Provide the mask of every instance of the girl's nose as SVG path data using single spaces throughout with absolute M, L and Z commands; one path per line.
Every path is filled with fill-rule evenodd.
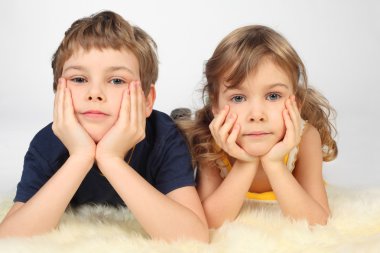
M 258 102 L 256 102 L 251 104 L 251 109 L 249 115 L 249 121 L 252 122 L 261 122 L 265 121 L 265 114 L 263 106 Z

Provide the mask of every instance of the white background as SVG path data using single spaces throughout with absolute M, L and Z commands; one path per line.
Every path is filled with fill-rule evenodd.
M 284 35 L 296 49 L 305 63 L 311 84 L 325 95 L 338 112 L 337 120 L 339 155 L 335 161 L 325 164 L 324 176 L 330 184 L 347 187 L 372 187 L 380 185 L 379 159 L 380 155 L 380 121 L 379 117 L 380 73 L 380 1 L 335 1 L 245 1 L 241 0 L 227 1 L 102 1 L 98 0 L 84 1 L 73 0 L 57 1 L 27 1 L 13 0 L 0 2 L 0 152 L 0 195 L 13 193 L 21 175 L 24 155 L 32 138 L 36 132 L 51 121 L 53 104 L 51 57 L 63 37 L 64 32 L 75 20 L 102 10 L 113 10 L 122 15 L 125 19 L 147 31 L 157 42 L 160 61 L 160 69 L 155 108 L 168 113 L 176 107 L 189 107 L 195 110 L 200 104 L 200 87 L 204 62 L 210 57 L 218 42 L 236 27 L 251 24 L 262 24 L 270 26 Z

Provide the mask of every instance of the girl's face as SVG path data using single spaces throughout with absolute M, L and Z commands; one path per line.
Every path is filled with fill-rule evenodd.
M 130 81 L 139 80 L 139 66 L 137 58 L 130 52 L 126 50 L 102 49 L 104 50 L 93 49 L 86 51 L 80 49 L 67 60 L 64 65 L 62 75 L 67 81 L 67 86 L 71 91 L 74 110 L 77 118 L 79 122 L 94 140 L 97 143 L 114 124 L 118 118 L 123 93 L 127 88 Z
M 233 113 L 238 116 L 236 122 L 241 126 L 237 140 L 237 144 L 252 156 L 260 156 L 264 155 L 277 143 L 283 139 L 286 130 L 282 114 L 285 107 L 285 102 L 294 92 L 290 79 L 286 73 L 269 59 L 263 59 L 257 67 L 247 77 L 238 87 L 231 88 L 221 85 L 219 89 L 219 100 L 217 106 L 212 109 L 216 113 L 221 110 L 227 105 L 231 108 L 227 117 Z

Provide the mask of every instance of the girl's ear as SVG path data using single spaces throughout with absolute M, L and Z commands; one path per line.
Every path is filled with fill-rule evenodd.
M 219 112 L 219 111 L 217 107 L 216 106 L 212 106 L 211 108 L 214 118 Z
M 151 84 L 149 92 L 147 96 L 146 97 L 146 105 L 145 116 L 148 117 L 149 117 L 152 112 L 154 103 L 156 98 L 156 94 L 155 85 L 153 84 Z

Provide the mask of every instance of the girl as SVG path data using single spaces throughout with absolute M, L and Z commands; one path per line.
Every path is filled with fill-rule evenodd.
M 270 28 L 263 26 L 247 26 L 235 30 L 222 40 L 206 64 L 205 73 L 207 82 L 203 90 L 206 105 L 196 112 L 195 120 L 180 122 L 189 140 L 193 155 L 198 168 L 197 187 L 206 215 L 210 227 L 219 227 L 225 220 L 235 220 L 246 198 L 252 199 L 278 202 L 283 214 L 295 219 L 305 219 L 311 224 L 326 224 L 330 213 L 322 173 L 322 161 L 332 161 L 337 155 L 337 147 L 333 137 L 335 129 L 329 119 L 331 114 L 336 114 L 322 95 L 308 86 L 304 65 L 298 55 L 285 38 Z

